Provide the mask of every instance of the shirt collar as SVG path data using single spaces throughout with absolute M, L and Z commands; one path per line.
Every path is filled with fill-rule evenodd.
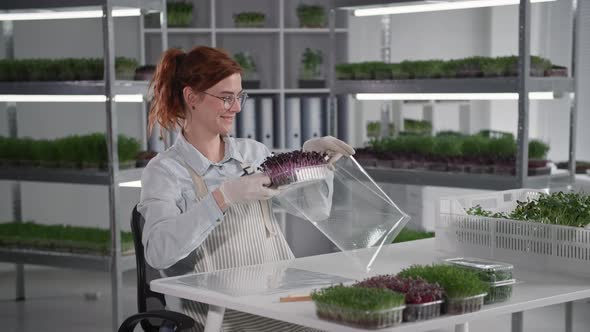
M 210 166 L 216 164 L 222 164 L 227 162 L 231 159 L 237 160 L 238 162 L 243 163 L 244 159 L 241 153 L 238 151 L 236 142 L 234 138 L 227 136 L 222 136 L 225 144 L 225 149 L 224 158 L 218 163 L 214 163 L 208 159 L 197 149 L 190 143 L 186 139 L 182 133 L 178 135 L 174 145 L 178 150 L 186 162 L 199 176 L 203 176 Z

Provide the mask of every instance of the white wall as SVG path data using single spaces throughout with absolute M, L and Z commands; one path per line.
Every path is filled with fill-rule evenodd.
M 65 224 L 108 228 L 108 192 L 106 187 L 99 186 L 42 183 L 21 183 L 22 197 L 23 219 L 48 224 Z M 99 19 L 86 20 L 38 21 L 14 22 L 14 44 L 15 58 L 26 58 L 103 57 L 102 25 Z M 17 105 L 18 123 L 18 133 L 20 137 L 53 138 L 74 134 L 85 134 L 95 132 L 104 132 L 106 127 L 106 113 L 103 104 L 85 103 L 22 103 Z M 139 58 L 138 18 L 116 18 L 115 23 L 115 44 L 116 56 Z M 117 104 L 119 133 L 141 139 L 141 108 L 136 104 Z M 139 198 L 138 190 L 121 188 L 120 193 L 120 218 L 122 228 L 128 230 L 131 209 Z M 12 198 L 10 189 L 11 183 L 4 181 L 0 183 L 0 222 L 12 220 Z M 0 135 L 8 135 L 7 120 L 1 120 L 0 125 Z M 5 105 L 0 103 L 0 120 L 6 118 Z M 3 44 L 0 49 L 5 50 Z

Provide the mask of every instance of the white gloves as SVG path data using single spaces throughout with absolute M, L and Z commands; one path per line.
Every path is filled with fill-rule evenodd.
M 269 177 L 260 173 L 255 175 L 244 176 L 223 182 L 219 188 L 219 190 L 222 194 L 226 205 L 229 205 L 246 201 L 267 200 L 279 194 L 279 190 L 268 188 L 271 182 Z
M 307 141 L 303 144 L 303 151 L 313 151 L 321 153 L 327 153 L 330 158 L 328 161 L 329 164 L 333 164 L 339 159 L 343 156 L 348 157 L 355 154 L 355 150 L 351 146 L 344 142 L 334 137 L 330 136 L 323 136 L 325 137 L 314 138 Z

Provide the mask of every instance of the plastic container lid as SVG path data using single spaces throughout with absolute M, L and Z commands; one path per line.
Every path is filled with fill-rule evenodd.
M 515 279 L 511 279 L 507 280 L 504 280 L 495 282 L 491 282 L 490 285 L 491 288 L 513 285 L 517 283 L 517 280 Z
M 312 224 L 351 259 L 354 265 L 366 271 L 370 270 L 371 266 L 377 257 L 383 245 L 391 244 L 393 240 L 405 226 L 409 218 L 374 181 L 353 157 L 342 157 L 319 177 L 321 181 L 304 181 L 281 191 L 274 201 L 287 212 Z M 359 250 L 366 248 L 375 248 L 368 252 Z
M 455 258 L 445 259 L 444 261 L 448 263 L 457 265 L 482 271 L 506 271 L 513 270 L 514 266 L 511 264 L 493 261 L 476 258 Z

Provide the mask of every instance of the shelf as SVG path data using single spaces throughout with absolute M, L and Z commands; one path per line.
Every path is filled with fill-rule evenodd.
M 326 88 L 310 89 L 301 89 L 297 88 L 295 89 L 284 89 L 285 94 L 328 94 L 330 90 Z M 244 89 L 249 95 L 270 94 L 278 94 L 282 91 L 279 89 Z
M 466 78 L 444 79 L 417 79 L 382 81 L 373 80 L 371 81 L 339 80 L 335 81 L 333 91 L 336 94 L 373 93 L 513 93 L 518 92 L 518 77 L 506 77 L 504 78 Z M 530 78 L 530 92 L 545 92 L 552 91 L 556 93 L 573 92 L 574 81 L 570 78 L 549 78 Z
M 116 182 L 119 183 L 125 182 L 136 181 L 140 180 L 144 167 L 139 167 L 141 168 L 133 168 L 120 170 L 118 174 Z
M 327 88 L 309 89 L 295 88 L 297 89 L 285 89 L 285 93 L 288 94 L 327 94 L 331 91 Z
M 368 0 L 370 1 L 364 0 L 334 0 L 334 8 L 358 7 L 369 6 L 390 5 L 397 4 L 401 4 L 409 2 L 422 2 L 415 0 Z M 421 1 L 426 3 L 430 1 L 428 1 Z
M 220 34 L 228 33 L 237 34 L 243 33 L 248 34 L 260 34 L 279 33 L 281 29 L 277 28 L 217 28 L 215 31 Z
M 330 32 L 330 29 L 326 28 L 285 28 L 284 31 L 287 34 L 326 34 Z M 337 33 L 347 33 L 349 29 L 345 28 L 336 28 L 335 31 Z
M 486 174 L 472 174 L 415 170 L 393 169 L 388 169 L 372 167 L 364 167 L 368 174 L 377 182 L 424 186 L 435 186 L 478 189 L 487 190 L 501 190 L 514 189 L 518 188 L 516 178 L 512 176 L 505 176 Z M 558 172 L 557 174 L 528 177 L 526 187 L 529 188 L 546 188 L 552 185 L 559 185 L 567 183 L 570 174 Z
M 281 31 L 279 28 L 218 28 L 214 31 L 220 34 L 233 33 L 238 34 L 242 33 L 253 34 L 259 34 L 277 33 Z M 326 28 L 286 28 L 282 31 L 287 34 L 327 34 L 331 31 Z M 210 28 L 167 28 L 168 34 L 208 33 L 212 33 L 214 30 Z M 146 28 L 144 33 L 154 34 L 158 34 L 162 32 L 160 28 Z M 339 28 L 335 29 L 335 33 L 344 33 L 348 32 L 348 29 L 344 28 Z
M 56 10 L 61 9 L 85 7 L 95 7 L 105 5 L 107 2 L 112 3 L 113 7 L 125 7 L 147 9 L 145 10 L 161 11 L 162 7 L 162 2 L 158 0 L 82 0 L 4 0 L 0 2 L 0 10 L 21 10 L 44 9 L 52 9 Z
M 209 28 L 167 28 L 167 32 L 170 34 L 180 34 L 201 33 L 211 33 L 213 30 Z M 144 29 L 145 34 L 146 33 L 155 34 L 161 34 L 162 30 L 159 28 L 148 28 Z
M 247 93 L 249 95 L 268 94 L 278 94 L 280 93 L 280 89 L 244 89 Z
M 80 254 L 52 251 L 17 248 L 0 248 L 0 262 L 26 264 L 40 265 L 67 268 L 100 271 L 107 272 L 111 270 L 111 259 L 110 255 L 102 255 Z M 121 255 L 120 268 L 124 271 L 132 270 L 136 267 L 135 254 Z
M 105 85 L 104 81 L 32 81 L 30 82 L 0 82 L 0 95 L 105 95 Z M 149 82 L 145 81 L 115 81 L 115 94 L 141 94 L 145 96 L 147 94 Z
M 437 1 L 423 0 L 349 0 L 335 0 L 333 7 L 339 9 L 353 9 L 360 8 L 383 7 L 403 7 L 407 3 L 410 5 L 428 5 L 436 2 Z M 493 1 L 489 1 L 485 4 L 481 5 L 477 5 L 477 0 L 474 0 L 472 6 L 453 6 L 447 9 L 454 9 L 477 8 L 493 7 L 506 5 L 506 3 L 493 4 Z M 518 1 L 514 1 L 515 2 L 507 4 L 518 5 Z M 436 9 L 436 11 L 441 11 L 446 9 Z M 419 11 L 411 11 L 407 13 L 413 13 Z M 536 1 L 536 3 L 540 3 L 544 1 Z M 448 0 L 443 2 L 449 2 Z
M 9 181 L 47 182 L 56 183 L 82 184 L 99 185 L 109 185 L 109 177 L 106 171 L 72 169 L 60 169 L 21 167 L 0 167 L 0 180 Z M 120 170 L 118 174 L 117 182 L 124 182 L 138 180 L 140 179 L 143 168 L 128 169 Z

